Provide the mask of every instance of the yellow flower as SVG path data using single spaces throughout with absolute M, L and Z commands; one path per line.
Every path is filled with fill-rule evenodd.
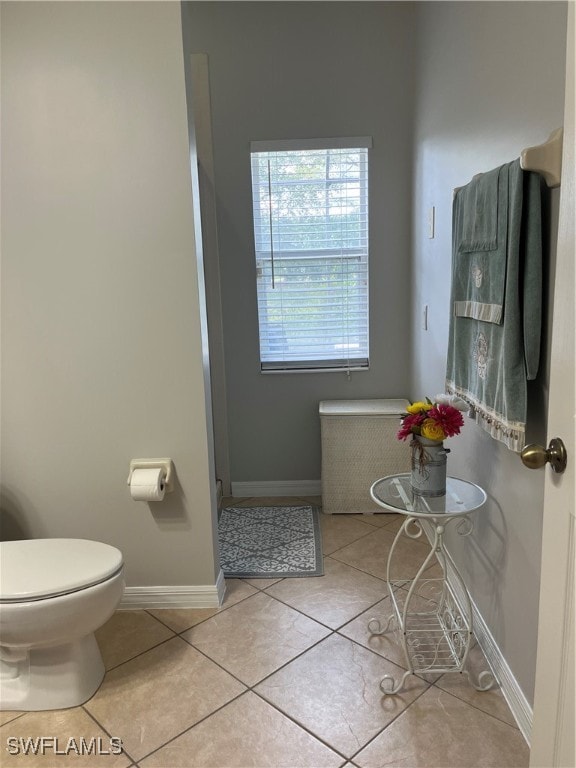
M 428 403 L 419 401 L 420 402 L 415 402 L 408 406 L 407 409 L 408 413 L 413 414 L 417 414 L 422 412 L 426 412 L 431 409 L 433 405 Z
M 444 440 L 446 436 L 441 426 L 432 419 L 426 419 L 423 423 L 421 427 L 421 435 L 426 438 L 440 441 Z

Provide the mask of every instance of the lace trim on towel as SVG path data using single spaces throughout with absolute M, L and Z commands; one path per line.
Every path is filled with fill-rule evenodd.
M 456 386 L 453 382 L 446 381 L 446 389 L 448 393 L 457 395 L 470 405 L 471 409 L 470 415 L 474 417 L 478 424 L 495 439 L 504 443 L 510 450 L 520 453 L 525 443 L 525 425 L 520 422 L 511 422 L 479 401 L 468 391 Z
M 454 316 L 467 317 L 495 324 L 501 324 L 502 316 L 502 305 L 490 304 L 466 300 L 454 302 Z

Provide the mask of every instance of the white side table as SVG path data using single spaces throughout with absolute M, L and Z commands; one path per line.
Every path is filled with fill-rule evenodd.
M 447 526 L 454 525 L 459 535 L 466 536 L 473 531 L 473 523 L 468 515 L 486 502 L 486 494 L 482 488 L 470 482 L 451 477 L 447 477 L 446 496 L 429 498 L 413 495 L 410 484 L 410 473 L 387 476 L 375 482 L 369 491 L 373 500 L 387 510 L 402 514 L 406 517 L 394 540 L 388 556 L 386 579 L 393 610 L 384 628 L 378 619 L 371 619 L 367 626 L 373 634 L 382 634 L 396 629 L 405 657 L 407 670 L 397 684 L 391 675 L 385 675 L 380 685 L 384 694 L 396 694 L 401 690 L 407 677 L 412 674 L 458 672 L 467 674 L 472 685 L 479 691 L 489 690 L 495 681 L 492 671 L 480 672 L 477 683 L 465 668 L 473 632 L 471 602 L 467 588 L 453 560 L 444 545 L 444 533 Z M 394 573 L 398 558 L 395 554 L 402 535 L 414 539 L 420 538 L 424 531 L 423 521 L 428 521 L 433 536 L 428 553 L 413 579 L 401 578 Z M 425 574 L 436 561 L 440 565 L 442 576 L 431 578 Z

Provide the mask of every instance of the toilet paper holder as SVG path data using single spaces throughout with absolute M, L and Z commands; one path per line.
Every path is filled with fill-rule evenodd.
M 173 479 L 173 461 L 169 458 L 162 458 L 160 459 L 132 459 L 130 462 L 130 469 L 127 484 L 130 485 L 134 470 L 139 469 L 143 469 L 160 468 L 164 469 L 165 475 L 164 481 L 166 492 L 171 492 L 174 490 Z

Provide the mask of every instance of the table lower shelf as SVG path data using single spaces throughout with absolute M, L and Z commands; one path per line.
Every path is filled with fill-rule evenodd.
M 409 595 L 410 582 L 391 582 L 389 586 L 395 611 L 391 618 L 395 620 L 396 627 L 400 642 L 404 649 L 408 665 L 412 672 L 429 673 L 436 672 L 461 671 L 466 661 L 472 634 L 471 619 L 461 607 L 450 587 L 444 579 L 423 579 L 418 582 L 418 592 L 412 593 L 408 607 L 405 606 Z
M 464 673 L 469 676 L 469 671 L 465 669 L 472 640 L 472 625 L 470 613 L 464 610 L 446 580 L 442 578 L 432 579 L 419 579 L 417 585 L 418 591 L 411 589 L 413 582 L 402 580 L 388 582 L 390 596 L 394 610 L 383 629 L 378 619 L 369 620 L 368 627 L 372 634 L 395 633 L 399 645 L 404 651 L 407 670 L 398 683 L 389 675 L 385 675 L 381 683 L 381 690 L 386 694 L 396 694 L 403 686 L 406 677 L 412 674 L 441 674 L 453 672 Z M 489 690 L 495 681 L 491 671 L 481 672 L 477 682 L 470 678 L 471 684 L 479 691 Z

